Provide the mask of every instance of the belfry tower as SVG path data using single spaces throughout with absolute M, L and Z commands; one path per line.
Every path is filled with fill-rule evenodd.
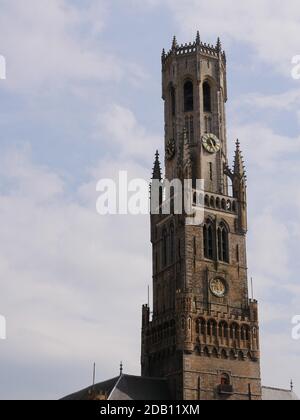
M 179 400 L 261 400 L 258 307 L 257 302 L 249 299 L 248 290 L 246 247 L 247 217 L 246 178 L 240 145 L 237 140 L 233 169 L 228 166 L 225 104 L 227 100 L 226 59 L 219 38 L 215 46 L 203 44 L 198 33 L 195 42 L 179 46 L 175 37 L 170 52 L 162 52 L 162 93 L 165 106 L 165 178 L 170 181 L 177 179 L 192 179 L 194 186 L 197 179 L 204 179 L 204 222 L 200 225 L 187 225 L 185 214 L 151 214 L 151 240 L 153 248 L 153 316 L 148 305 L 143 306 L 142 329 L 142 375 L 149 377 L 163 377 L 168 378 L 173 398 Z M 157 152 L 152 179 L 162 180 L 161 166 Z M 198 206 L 197 193 L 195 189 L 194 206 Z

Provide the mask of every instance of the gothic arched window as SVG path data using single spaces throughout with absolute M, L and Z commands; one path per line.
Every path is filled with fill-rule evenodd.
M 219 260 L 225 262 L 229 263 L 229 247 L 228 234 L 228 230 L 225 224 L 221 223 L 218 229 L 217 235 L 218 237 L 218 256 Z
M 207 335 L 210 336 L 216 337 L 217 335 L 217 324 L 214 320 L 210 320 L 209 322 L 208 320 L 207 327 Z
M 213 225 L 212 223 L 209 219 L 205 224 L 203 229 L 204 249 L 204 254 L 205 258 L 213 260 L 214 256 L 214 251 L 213 246 L 214 248 L 213 231 Z
M 239 339 L 239 328 L 238 324 L 234 323 L 232 325 L 231 323 L 230 332 L 230 337 L 231 339 L 235 340 Z
M 219 325 L 219 336 L 222 338 L 228 338 L 228 324 L 225 322 L 221 322 Z
M 212 111 L 211 104 L 211 88 L 209 83 L 208 82 L 204 82 L 203 87 L 203 100 L 204 112 L 210 112 Z
M 191 81 L 187 81 L 184 85 L 184 112 L 189 112 L 193 111 L 194 107 L 194 93 L 193 84 Z

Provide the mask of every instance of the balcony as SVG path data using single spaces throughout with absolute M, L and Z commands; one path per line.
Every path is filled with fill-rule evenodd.
M 222 384 L 218 386 L 218 393 L 221 395 L 225 396 L 229 396 L 233 394 L 233 387 L 232 385 L 228 385 Z

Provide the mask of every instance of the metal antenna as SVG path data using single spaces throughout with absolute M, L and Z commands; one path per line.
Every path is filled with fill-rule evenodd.
M 93 390 L 95 385 L 96 370 L 96 363 L 94 363 L 93 366 Z

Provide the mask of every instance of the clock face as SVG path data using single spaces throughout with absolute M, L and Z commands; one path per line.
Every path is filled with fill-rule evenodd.
M 216 153 L 220 150 L 221 146 L 220 139 L 219 141 L 218 137 L 213 134 L 209 133 L 205 134 L 204 134 L 202 138 L 202 143 L 206 151 L 212 154 L 215 153 Z
M 215 296 L 219 298 L 223 298 L 225 295 L 227 290 L 226 287 L 225 281 L 221 279 L 217 278 L 218 279 L 213 279 L 210 283 L 210 287 L 211 291 Z
M 173 158 L 175 155 L 176 149 L 175 145 L 175 141 L 174 139 L 170 139 L 167 144 L 166 147 L 166 158 L 169 160 L 173 159 Z

